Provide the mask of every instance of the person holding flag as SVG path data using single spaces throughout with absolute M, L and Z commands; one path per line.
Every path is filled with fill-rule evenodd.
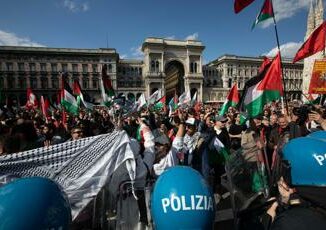
M 264 70 L 262 71 L 256 76 L 248 80 L 245 84 L 244 91 L 240 100 L 239 106 L 242 110 L 246 110 L 248 118 L 252 118 L 262 114 L 264 105 L 275 100 L 281 99 L 281 97 L 283 94 L 282 75 L 281 68 L 281 58 L 279 52 L 270 64 L 265 65 Z M 263 64 L 264 66 L 265 60 Z
M 67 75 L 69 74 L 66 73 L 62 74 L 62 80 L 61 99 L 61 104 L 65 109 L 68 112 L 72 114 L 77 115 L 79 110 L 79 107 L 75 97 L 73 96 L 73 92 L 66 79 L 69 76 Z
M 237 82 L 235 82 L 235 83 L 231 89 L 219 113 L 220 117 L 221 116 L 225 115 L 230 107 L 236 107 L 238 105 L 239 101 L 239 94 L 237 84 Z

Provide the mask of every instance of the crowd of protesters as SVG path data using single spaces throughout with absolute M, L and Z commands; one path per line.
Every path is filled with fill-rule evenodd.
M 104 107 L 99 107 L 91 111 L 81 110 L 78 115 L 67 114 L 63 118 L 61 110 L 53 110 L 51 116 L 45 118 L 39 110 L 13 109 L 0 109 L 0 154 L 9 154 L 57 144 L 82 138 L 111 132 L 115 129 L 125 130 L 129 137 L 138 141 L 141 157 L 146 145 L 145 132 L 151 132 L 155 158 L 151 167 L 146 170 L 154 177 L 158 177 L 164 170 L 175 165 L 187 165 L 199 171 L 211 184 L 215 193 L 222 193 L 221 177 L 225 172 L 225 163 L 227 156 L 240 149 L 245 160 L 254 167 L 262 161 L 272 168 L 275 152 L 280 151 L 286 142 L 294 138 L 302 137 L 319 130 L 326 130 L 326 108 L 319 105 L 305 105 L 298 101 L 289 103 L 288 109 L 283 108 L 279 102 L 273 102 L 265 106 L 263 113 L 250 119 L 243 119 L 243 114 L 231 106 L 226 114 L 220 115 L 218 106 L 201 104 L 194 107 L 184 107 L 172 112 L 165 109 L 158 111 L 153 111 L 149 108 L 143 109 L 139 113 L 126 116 L 120 113 L 114 112 Z M 138 127 L 146 127 L 145 131 Z

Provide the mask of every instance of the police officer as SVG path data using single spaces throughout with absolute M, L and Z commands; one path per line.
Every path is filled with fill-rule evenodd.
M 263 219 L 265 229 L 279 230 L 296 229 L 296 230 L 311 229 L 317 230 L 326 229 L 326 175 L 323 154 L 326 148 L 326 144 L 323 140 L 311 138 L 296 138 L 288 143 L 284 148 L 282 161 L 280 167 L 281 176 L 277 184 L 280 197 L 277 202 L 274 202 L 268 210 Z M 299 147 L 306 146 L 305 148 Z

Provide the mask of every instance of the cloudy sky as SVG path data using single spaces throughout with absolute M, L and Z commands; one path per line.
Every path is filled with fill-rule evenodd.
M 2 0 L 0 11 L 0 45 L 38 46 L 72 48 L 115 48 L 122 58 L 141 58 L 142 54 L 140 48 L 146 37 L 158 37 L 174 39 L 196 39 L 202 41 L 205 46 L 204 59 L 207 63 L 224 54 L 230 54 L 248 56 L 269 55 L 273 56 L 276 52 L 276 43 L 274 26 L 271 20 L 257 27 L 251 32 L 251 26 L 262 5 L 264 0 L 257 0 L 243 11 L 238 14 L 233 14 L 233 0 L 166 0 L 162 1 L 152 0 L 32 0 L 26 1 L 16 0 Z M 302 43 L 305 34 L 307 15 L 311 0 L 273 0 L 282 52 L 283 56 L 293 56 Z

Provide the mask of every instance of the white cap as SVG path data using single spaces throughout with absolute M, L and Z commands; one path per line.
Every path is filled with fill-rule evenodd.
M 188 125 L 195 125 L 195 118 L 188 118 L 185 123 Z

